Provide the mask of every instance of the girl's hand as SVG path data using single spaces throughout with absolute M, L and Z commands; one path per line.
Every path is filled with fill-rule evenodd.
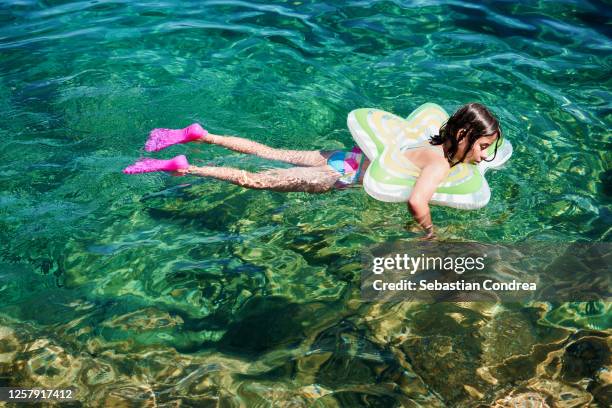
M 419 233 L 423 232 L 423 228 L 419 225 L 413 222 L 410 222 L 410 221 L 405 225 L 405 229 L 410 232 L 415 233 Z
M 409 232 L 418 233 L 423 233 L 424 231 L 424 235 L 417 239 L 420 240 L 432 240 L 437 239 L 437 236 L 433 226 L 429 228 L 424 230 L 421 226 L 415 223 L 413 224 L 407 225 L 406 228 Z
M 418 239 L 424 241 L 429 240 L 435 240 L 437 237 L 435 233 L 433 225 L 431 226 L 425 230 L 425 235 L 422 237 Z

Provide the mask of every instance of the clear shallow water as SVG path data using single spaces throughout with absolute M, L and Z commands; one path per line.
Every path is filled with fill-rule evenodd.
M 610 338 L 610 304 L 380 305 L 359 302 L 359 252 L 365 245 L 418 237 L 405 229 L 408 215 L 404 206 L 376 202 L 359 189 L 316 196 L 250 191 L 215 181 L 155 174 L 129 178 L 119 171 L 145 153 L 140 149 L 150 128 L 182 127 L 197 120 L 214 132 L 247 136 L 273 146 L 301 149 L 329 149 L 353 146 L 345 124 L 347 112 L 358 107 L 377 107 L 404 115 L 425 101 L 437 102 L 449 111 L 474 100 L 491 107 L 516 149 L 508 168 L 487 174 L 494 195 L 487 208 L 472 213 L 434 207 L 433 215 L 444 239 L 488 242 L 561 241 L 610 241 L 610 121 L 610 11 L 598 2 L 531 3 L 495 2 L 486 6 L 455 2 L 281 2 L 270 4 L 226 1 L 200 2 L 21 2 L 0 2 L 0 184 L 0 371 L 3 384 L 34 385 L 78 384 L 94 405 L 145 404 L 155 390 L 158 404 L 181 399 L 188 406 L 220 401 L 227 406 L 278 403 L 329 406 L 430 406 L 490 404 L 516 390 L 554 396 L 562 389 L 577 398 L 603 398 Z M 192 162 L 256 169 L 279 165 L 214 147 L 183 145 L 160 152 L 156 158 L 186 153 Z M 584 360 L 580 350 L 598 350 L 583 368 L 570 370 L 572 359 Z M 552 357 L 562 358 L 566 365 L 551 367 Z M 587 391 L 578 384 L 587 377 L 593 386 Z

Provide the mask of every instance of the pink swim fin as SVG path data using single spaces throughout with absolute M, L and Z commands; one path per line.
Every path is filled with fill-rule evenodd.
M 182 129 L 172 129 L 156 128 L 151 131 L 148 139 L 145 144 L 145 150 L 149 152 L 161 150 L 175 144 L 190 142 L 201 138 L 207 135 L 209 133 L 198 124 L 196 123 Z
M 162 171 L 170 171 L 170 172 L 189 168 L 189 163 L 184 155 L 180 155 L 168 160 L 164 160 L 148 158 L 141 159 L 132 165 L 127 167 L 123 171 L 124 174 L 135 174 Z

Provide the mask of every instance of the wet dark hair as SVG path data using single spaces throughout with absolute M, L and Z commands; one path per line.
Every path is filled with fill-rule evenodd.
M 486 107 L 478 103 L 469 103 L 459 108 L 441 127 L 438 135 L 431 136 L 430 144 L 435 145 L 443 145 L 449 140 L 450 145 L 445 155 L 452 167 L 463 161 L 472 148 L 474 144 L 480 137 L 491 136 L 497 133 L 497 138 L 495 142 L 495 152 L 492 158 L 484 161 L 491 161 L 495 159 L 502 135 L 502 132 L 498 120 L 488 111 Z M 455 155 L 457 153 L 459 140 L 458 133 L 461 128 L 466 129 L 462 136 L 467 138 L 467 146 L 462 159 L 456 160 Z

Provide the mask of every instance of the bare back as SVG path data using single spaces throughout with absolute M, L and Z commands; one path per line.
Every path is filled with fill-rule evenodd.
M 442 146 L 436 146 L 427 144 L 427 145 L 410 148 L 403 151 L 405 157 L 420 170 L 429 165 L 432 165 L 436 167 L 442 167 L 449 168 L 447 160 L 446 160 Z

